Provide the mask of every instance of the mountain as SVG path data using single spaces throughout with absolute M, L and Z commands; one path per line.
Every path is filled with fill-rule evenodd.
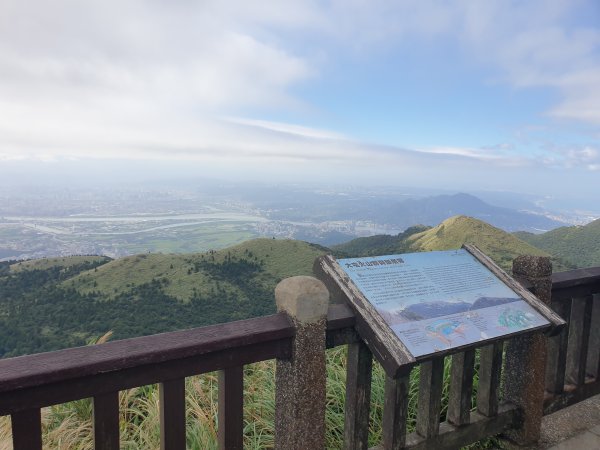
M 363 237 L 354 239 L 339 245 L 331 246 L 335 256 L 340 257 L 371 256 L 390 254 L 406 253 L 410 251 L 410 247 L 407 241 L 408 238 L 414 234 L 422 232 L 432 228 L 430 227 L 421 225 L 417 225 L 406 229 L 404 232 L 397 235 L 376 235 L 368 237 Z
M 108 262 L 112 260 L 111 258 L 104 256 L 91 255 L 89 256 L 74 256 L 36 259 L 21 261 L 10 265 L 10 271 L 14 272 L 30 270 L 44 270 L 56 267 L 60 267 L 66 270 L 74 266 L 78 266 L 82 264 L 87 264 L 97 266 Z
M 111 330 L 115 339 L 119 339 L 255 317 L 275 312 L 274 288 L 282 278 L 297 275 L 311 275 L 314 258 L 328 252 L 326 248 L 304 242 L 290 240 L 256 239 L 224 250 L 180 255 L 144 254 L 118 259 L 78 257 L 37 260 L 24 262 L 0 262 L 0 358 L 81 345 Z
M 348 243 L 332 247 L 337 255 L 349 257 L 370 255 L 456 249 L 465 244 L 474 244 L 495 261 L 498 265 L 506 270 L 510 270 L 512 261 L 516 256 L 526 254 L 545 256 L 550 256 L 548 253 L 535 247 L 500 229 L 474 218 L 462 216 L 453 216 L 432 228 L 416 227 L 408 230 L 396 236 L 375 236 L 352 241 Z M 558 261 L 554 261 L 555 270 L 566 270 L 565 265 Z M 368 248 L 368 252 L 362 252 Z
M 202 253 L 176 254 L 149 253 L 120 258 L 66 280 L 62 283 L 63 287 L 71 287 L 83 294 L 95 292 L 107 298 L 113 298 L 134 288 L 158 280 L 162 282 L 162 289 L 165 294 L 184 302 L 195 296 L 209 295 L 219 290 L 246 297 L 245 289 L 249 283 L 256 283 L 264 289 L 273 289 L 281 279 L 291 276 L 312 274 L 312 266 L 314 259 L 328 251 L 325 247 L 294 240 L 255 239 L 218 251 L 210 251 Z
M 416 224 L 435 225 L 449 217 L 457 215 L 463 215 L 475 218 L 507 231 L 522 231 L 539 232 L 553 229 L 565 224 L 538 214 L 490 205 L 473 195 L 462 193 L 451 195 L 442 195 L 413 199 L 409 199 L 388 206 L 381 214 L 380 220 L 385 223 L 394 223 L 406 227 Z
M 561 258 L 577 267 L 585 267 L 600 266 L 600 218 L 583 226 L 577 226 L 563 227 L 538 235 L 523 232 L 514 234 L 519 238 L 551 254 L 556 257 Z

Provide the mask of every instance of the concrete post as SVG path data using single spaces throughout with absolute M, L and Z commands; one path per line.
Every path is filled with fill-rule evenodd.
M 545 385 L 547 339 L 542 333 L 533 333 L 509 340 L 507 345 L 504 375 L 504 399 L 521 407 L 523 411 L 521 426 L 506 433 L 507 437 L 519 445 L 529 445 L 539 441 L 542 420 Z M 548 257 L 526 256 L 518 256 L 513 262 L 513 276 L 517 281 L 529 283 L 532 287 L 532 293 L 546 304 L 550 305 L 552 283 L 551 279 L 552 269 L 552 263 Z
M 277 360 L 276 369 L 275 428 L 275 449 L 284 450 L 323 449 L 325 444 L 326 368 L 325 361 L 326 320 L 329 300 L 329 293 L 324 284 L 315 278 L 306 276 L 298 276 L 283 280 L 276 287 L 275 294 L 278 311 L 287 313 L 296 329 L 291 359 Z

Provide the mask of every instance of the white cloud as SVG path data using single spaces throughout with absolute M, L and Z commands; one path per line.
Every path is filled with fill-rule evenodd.
M 492 162 L 510 166 L 527 165 L 528 161 L 518 156 L 518 149 L 438 147 L 414 151 L 376 147 L 354 141 L 329 130 L 256 119 L 248 110 L 302 110 L 309 108 L 294 92 L 296 87 L 321 75 L 323 61 L 337 57 L 336 52 L 392 51 L 399 46 L 438 39 L 455 41 L 477 61 L 499 70 L 499 80 L 519 88 L 545 86 L 558 90 L 561 100 L 548 111 L 551 116 L 600 124 L 600 92 L 599 31 L 565 24 L 564 17 L 578 6 L 570 1 L 507 2 L 502 0 L 479 2 L 429 0 L 393 1 L 342 0 L 325 3 L 314 1 L 245 1 L 165 2 L 127 1 L 83 2 L 76 0 L 26 2 L 5 0 L 0 5 L 0 159 L 41 159 L 86 157 L 215 160 L 327 161 L 356 167 L 395 164 L 416 167 L 437 160 L 442 164 L 480 164 Z M 594 169 L 597 160 L 563 155 L 558 159 Z

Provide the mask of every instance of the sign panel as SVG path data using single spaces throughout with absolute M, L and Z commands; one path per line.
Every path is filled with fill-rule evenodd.
M 344 259 L 336 261 L 373 306 L 395 334 L 415 357 L 419 357 L 497 337 L 548 326 L 550 322 L 499 279 L 465 249 L 456 250 Z

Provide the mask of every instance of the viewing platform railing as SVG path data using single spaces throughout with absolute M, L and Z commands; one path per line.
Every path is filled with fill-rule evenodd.
M 171 450 L 186 449 L 185 377 L 219 370 L 218 421 L 219 449 L 243 449 L 243 367 L 247 364 L 270 359 L 277 359 L 275 427 L 275 448 L 286 449 L 323 448 L 325 428 L 325 348 L 348 345 L 345 414 L 344 449 L 367 449 L 373 355 L 355 330 L 355 316 L 345 304 L 326 304 L 329 295 L 323 283 L 311 277 L 296 277 L 282 281 L 275 292 L 279 313 L 270 316 L 77 348 L 0 360 L 0 415 L 11 415 L 14 450 L 42 449 L 41 407 L 92 397 L 95 449 L 119 449 L 119 391 L 158 382 L 160 388 L 161 448 Z M 553 309 L 567 321 L 567 325 L 557 336 L 549 337 L 534 333 L 452 354 L 447 410 L 441 422 L 441 405 L 445 357 L 434 357 L 408 369 L 396 379 L 386 378 L 381 449 L 457 448 L 500 433 L 519 444 L 526 445 L 538 440 L 542 414 L 549 414 L 600 392 L 600 271 L 599 267 L 546 275 L 518 276 L 519 281 L 539 297 L 550 296 Z M 410 372 L 419 369 L 417 414 L 415 432 L 407 433 Z M 472 403 L 473 381 L 477 374 L 476 401 Z

